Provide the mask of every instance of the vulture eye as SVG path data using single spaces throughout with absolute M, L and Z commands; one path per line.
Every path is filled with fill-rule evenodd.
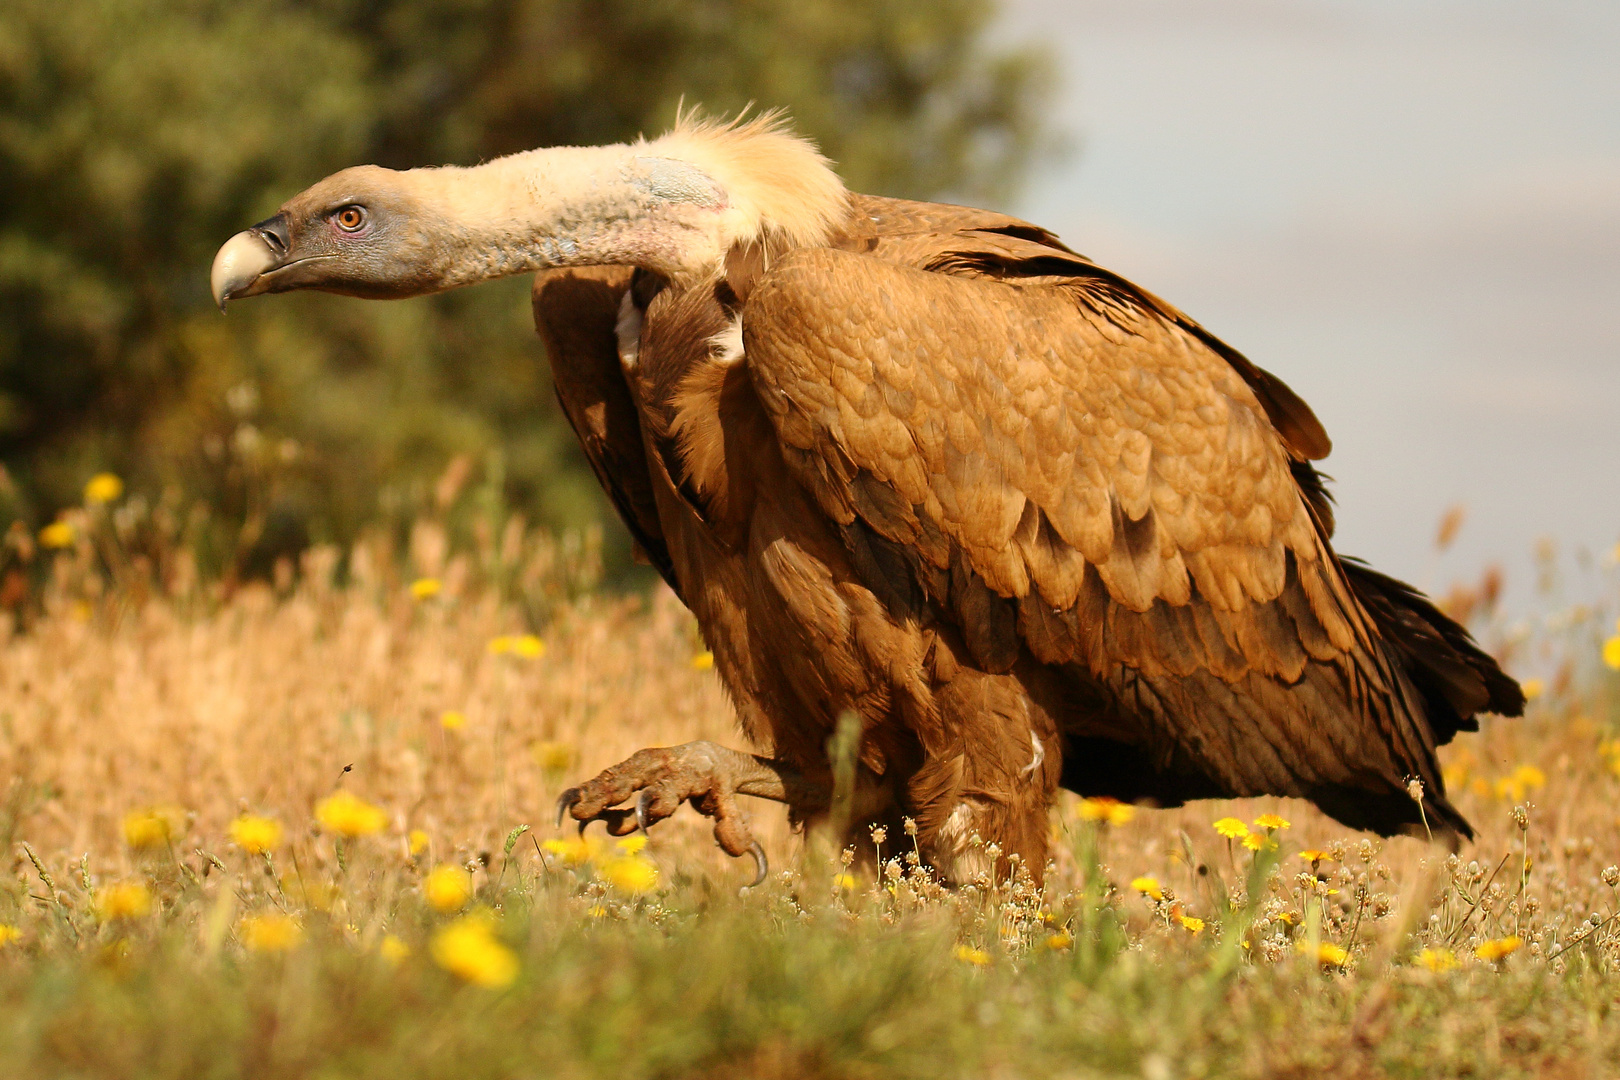
M 351 205 L 342 208 L 335 212 L 332 219 L 340 230 L 351 233 L 359 231 L 364 225 L 366 221 L 366 214 L 363 207 L 356 205 Z

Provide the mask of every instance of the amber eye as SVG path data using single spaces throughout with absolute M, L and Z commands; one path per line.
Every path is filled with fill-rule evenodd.
M 363 207 L 351 205 L 340 209 L 334 214 L 333 219 L 339 228 L 347 232 L 356 232 L 365 224 L 366 216 Z

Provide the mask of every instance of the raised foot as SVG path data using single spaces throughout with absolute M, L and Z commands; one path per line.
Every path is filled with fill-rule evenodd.
M 780 781 L 772 769 L 761 759 L 708 742 L 695 742 L 673 747 L 644 749 L 581 785 L 564 790 L 557 803 L 557 824 L 570 816 L 578 821 L 581 833 L 591 821 L 602 820 L 611 834 L 619 837 L 648 827 L 672 815 L 683 801 L 714 820 L 714 837 L 721 848 L 735 858 L 749 853 L 755 860 L 755 875 L 748 888 L 761 884 L 768 874 L 768 860 L 735 802 L 739 793 L 776 799 Z M 634 797 L 633 806 L 623 805 Z

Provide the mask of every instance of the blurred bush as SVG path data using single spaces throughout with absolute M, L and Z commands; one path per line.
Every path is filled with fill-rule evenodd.
M 682 98 L 723 114 L 753 103 L 785 106 L 857 189 L 900 195 L 992 198 L 1007 192 L 1038 138 L 1033 116 L 1045 79 L 1041 55 L 986 45 L 991 6 L 978 0 L 61 0 L 6 0 L 0 15 L 0 525 L 11 524 L 10 561 L 103 470 L 117 474 L 197 557 L 204 576 L 269 575 L 278 558 L 326 541 L 344 546 L 379 522 L 404 540 L 411 521 L 440 514 L 434 487 L 452 464 L 490 522 L 494 503 L 541 525 L 582 527 L 608 512 L 553 404 L 541 350 L 529 324 L 526 278 L 411 302 L 373 304 L 309 294 L 239 305 L 222 319 L 207 297 L 207 269 L 216 245 L 316 179 L 350 164 L 468 163 L 537 145 L 616 141 L 664 129 Z M 626 562 L 621 530 L 609 528 L 609 573 Z

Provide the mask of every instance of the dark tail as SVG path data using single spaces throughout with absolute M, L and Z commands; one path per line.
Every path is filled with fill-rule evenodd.
M 1349 582 L 1422 696 L 1436 744 L 1445 745 L 1460 731 L 1478 731 L 1477 714 L 1487 712 L 1508 716 L 1522 716 L 1526 698 L 1518 683 L 1501 669 L 1497 662 L 1477 646 L 1467 630 L 1441 612 L 1413 587 L 1369 568 L 1357 559 L 1340 557 Z

